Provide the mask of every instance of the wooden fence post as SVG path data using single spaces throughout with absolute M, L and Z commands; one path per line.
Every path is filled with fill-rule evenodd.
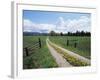
M 69 40 L 67 40 L 67 46 L 69 46 Z
M 75 41 L 74 45 L 75 49 L 77 47 L 77 43 Z
M 39 37 L 39 48 L 41 48 L 41 39 Z
M 28 49 L 27 47 L 25 48 L 26 56 L 30 55 L 29 54 Z

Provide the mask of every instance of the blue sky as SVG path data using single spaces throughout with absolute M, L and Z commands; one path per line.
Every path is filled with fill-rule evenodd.
M 41 32 L 41 30 L 47 32 L 53 29 L 54 30 L 56 31 L 57 28 L 59 30 L 56 32 L 62 32 L 64 29 L 64 32 L 68 32 L 68 30 L 72 32 L 77 31 L 75 30 L 79 30 L 77 29 L 74 28 L 79 28 L 76 26 L 81 25 L 81 26 L 78 27 L 81 28 L 80 30 L 89 31 L 90 31 L 90 23 L 91 15 L 88 13 L 81 13 L 65 12 L 67 13 L 62 12 L 58 12 L 42 11 L 38 11 L 24 10 L 23 12 L 24 28 L 25 30 L 23 31 L 32 31 L 32 32 L 36 31 Z M 73 29 L 73 30 L 71 29 L 72 27 Z M 86 28 L 87 25 L 87 30 Z M 60 26 L 57 26 L 58 25 Z

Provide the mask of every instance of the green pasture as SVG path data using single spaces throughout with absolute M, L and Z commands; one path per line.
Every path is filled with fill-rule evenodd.
M 91 58 L 91 38 L 90 37 L 86 37 L 74 36 L 51 36 L 49 37 L 50 41 L 51 41 L 56 44 L 62 47 L 74 52 L 89 59 Z M 69 40 L 69 43 L 67 43 L 67 40 Z M 75 46 L 76 43 L 76 48 Z
M 30 53 L 29 56 L 24 56 L 25 55 L 25 51 L 23 50 L 23 69 L 29 69 L 44 68 L 49 68 L 58 67 L 58 66 L 51 54 L 46 44 L 46 42 L 47 36 L 23 36 L 23 48 L 27 47 L 28 49 L 29 47 L 33 49 L 32 52 L 30 49 L 29 52 Z M 89 59 L 91 59 L 91 38 L 89 37 L 71 36 L 49 36 L 50 41 L 60 46 L 76 53 Z M 35 47 L 34 44 L 35 44 L 39 41 L 39 37 L 41 40 L 41 48 Z M 67 42 L 68 40 L 69 42 L 69 43 Z M 76 43 L 76 48 L 75 46 Z
M 24 36 L 23 39 L 23 49 L 24 47 L 28 47 L 33 46 L 37 41 L 38 43 L 38 38 L 42 39 L 41 40 L 41 48 L 34 48 L 33 52 L 28 56 L 23 56 L 23 69 L 27 69 L 38 68 L 48 68 L 57 67 L 58 66 L 54 59 L 50 53 L 46 44 L 46 38 L 48 37 L 44 36 Z M 25 54 L 24 52 L 23 55 Z

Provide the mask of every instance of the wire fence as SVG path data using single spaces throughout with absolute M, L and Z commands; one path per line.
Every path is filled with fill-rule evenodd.
M 42 42 L 40 38 L 38 38 L 38 41 L 33 44 L 27 46 L 23 48 L 23 51 L 24 55 L 22 56 L 28 56 L 36 50 L 41 48 L 42 46 Z

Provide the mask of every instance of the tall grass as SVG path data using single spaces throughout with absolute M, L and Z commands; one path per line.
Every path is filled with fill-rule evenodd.
M 53 44 L 49 41 L 48 41 L 51 46 L 60 54 L 72 65 L 75 66 L 90 66 L 90 64 L 84 61 L 80 60 L 79 59 L 75 57 L 70 55 L 66 52 L 61 49 Z
M 34 50 L 31 55 L 27 56 L 28 57 L 23 57 L 23 68 L 26 69 L 41 68 L 47 68 L 58 67 L 58 66 L 51 54 L 48 49 L 47 44 L 46 46 L 46 42 L 45 39 L 46 41 L 46 36 L 24 36 L 23 41 L 23 47 L 30 46 L 34 44 L 34 43 L 38 41 L 38 38 L 40 38 L 42 43 L 42 47 L 39 49 Z
M 50 41 L 51 41 L 60 46 L 72 51 L 76 53 L 89 59 L 91 58 L 91 41 L 90 37 L 83 37 L 69 36 L 51 36 L 49 37 Z M 72 40 L 76 40 L 77 45 L 75 49 L 74 45 L 75 41 Z M 69 44 L 67 47 L 67 40 L 69 40 Z

